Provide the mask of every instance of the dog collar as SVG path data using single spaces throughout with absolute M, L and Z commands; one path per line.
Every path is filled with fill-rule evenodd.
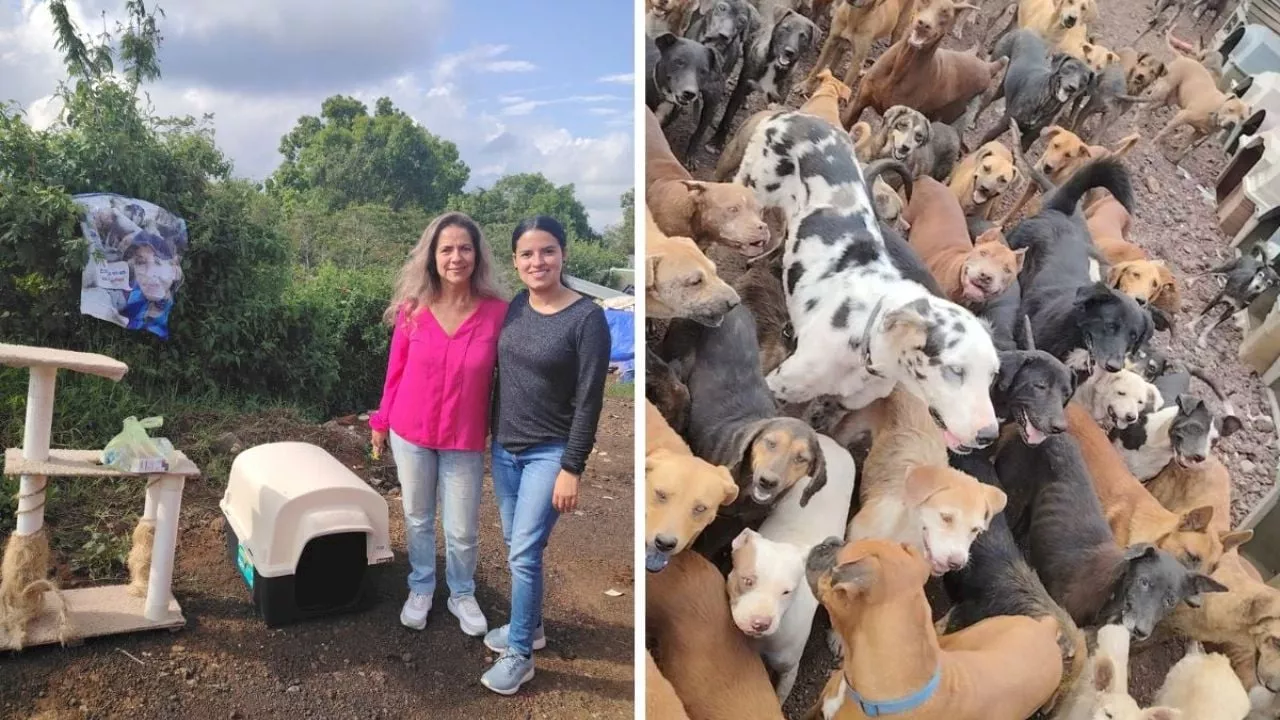
M 867 700 L 854 690 L 846 678 L 845 682 L 850 699 L 857 703 L 864 715 L 870 718 L 909 712 L 919 707 L 932 698 L 940 684 L 941 676 L 941 665 L 939 664 L 931 678 L 923 688 L 905 697 L 888 701 L 873 701 Z
M 860 342 L 862 347 L 862 358 L 865 370 L 870 374 L 876 377 L 883 378 L 884 374 L 874 369 L 871 354 L 871 340 L 872 330 L 879 316 L 884 300 L 884 296 L 882 296 L 873 308 L 863 332 Z

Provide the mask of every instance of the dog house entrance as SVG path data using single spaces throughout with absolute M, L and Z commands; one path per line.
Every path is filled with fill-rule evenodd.
M 324 613 L 353 606 L 359 601 L 367 565 L 366 551 L 367 535 L 359 532 L 344 532 L 312 538 L 306 545 L 300 557 L 294 580 L 295 603 L 301 613 Z

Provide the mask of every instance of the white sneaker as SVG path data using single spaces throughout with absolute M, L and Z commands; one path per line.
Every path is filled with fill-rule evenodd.
M 447 608 L 459 621 L 460 627 L 465 634 L 475 637 L 485 635 L 488 631 L 487 621 L 477 602 L 473 596 L 465 596 L 457 598 L 450 597 L 447 602 Z
M 412 629 L 421 630 L 425 627 L 432 600 L 430 595 L 414 592 L 410 592 L 400 614 L 400 620 L 403 625 Z

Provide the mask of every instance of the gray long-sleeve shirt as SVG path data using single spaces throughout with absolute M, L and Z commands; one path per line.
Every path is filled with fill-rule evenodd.
M 492 424 L 494 439 L 511 453 L 518 453 L 543 442 L 566 441 L 560 467 L 581 475 L 594 445 L 612 345 L 603 310 L 585 296 L 555 314 L 543 315 L 530 308 L 527 291 L 522 291 L 510 302 L 498 345 L 497 378 Z

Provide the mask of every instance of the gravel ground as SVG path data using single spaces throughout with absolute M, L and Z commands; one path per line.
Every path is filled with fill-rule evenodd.
M 537 653 L 537 675 L 517 696 L 502 699 L 477 682 L 494 657 L 478 639 L 464 636 L 446 608 L 442 535 L 438 534 L 438 587 L 426 629 L 417 633 L 398 624 L 408 568 L 400 492 L 389 453 L 376 463 L 367 458 L 368 427 L 351 417 L 321 426 L 291 424 L 271 418 L 246 417 L 236 437 L 246 446 L 288 439 L 312 442 L 325 448 L 382 493 L 389 503 L 394 562 L 375 568 L 375 605 L 364 612 L 318 619 L 271 631 L 257 617 L 242 579 L 226 556 L 218 501 L 221 484 L 208 480 L 187 483 L 173 587 L 189 625 L 177 632 L 153 632 L 92 639 L 79 647 L 42 646 L 0 655 L 0 717 L 47 720 L 95 718 L 316 718 L 325 720 L 343 718 L 592 718 L 633 719 L 634 610 L 633 553 L 634 402 L 629 398 L 606 396 L 595 452 L 582 481 L 580 511 L 559 521 L 545 555 L 547 649 Z M 486 475 L 483 488 L 477 598 L 493 626 L 507 622 L 511 581 L 490 479 Z M 77 584 L 61 567 L 64 587 Z
M 1205 350 L 1194 348 L 1195 336 L 1185 329 L 1191 318 L 1216 290 L 1212 279 L 1189 277 L 1231 257 L 1229 239 L 1218 230 L 1213 192 L 1217 177 L 1227 160 L 1221 147 L 1210 140 L 1185 159 L 1180 170 L 1165 158 L 1186 141 L 1183 133 L 1159 150 L 1142 141 L 1125 158 L 1135 180 L 1136 210 L 1130 237 L 1153 257 L 1167 260 L 1179 278 L 1185 305 L 1178 321 L 1178 338 L 1171 342 L 1167 333 L 1158 334 L 1155 346 L 1179 359 L 1199 366 L 1216 379 L 1244 422 L 1244 429 L 1221 442 L 1216 452 L 1231 470 L 1233 481 L 1233 522 L 1238 522 L 1260 502 L 1275 482 L 1278 445 L 1268 397 L 1260 379 L 1236 359 L 1242 331 L 1232 322 L 1218 327 Z M 789 717 L 798 717 L 811 705 L 836 662 L 824 644 L 829 622 L 820 610 L 797 684 L 785 709 Z M 1102 45 L 1116 50 L 1131 44 L 1145 26 L 1151 5 L 1139 0 L 1100 0 L 1100 20 L 1089 29 Z M 1131 692 L 1143 703 L 1156 691 L 1166 669 L 1182 655 L 1180 645 L 1172 642 L 1141 649 L 1135 647 L 1131 664 Z M 949 37 L 943 46 L 960 50 L 975 46 L 981 28 L 1006 4 L 987 1 L 977 24 L 966 27 L 963 42 Z M 683 147 L 696 118 L 688 111 L 665 130 L 674 147 Z M 745 269 L 741 259 L 715 249 L 711 253 L 722 275 L 731 281 Z M 1000 117 L 1001 101 L 985 111 L 976 129 L 965 137 L 973 146 Z M 694 176 L 709 180 L 719 152 L 703 147 L 696 155 Z M 1184 16 L 1174 34 L 1185 39 L 1213 35 L 1202 25 L 1192 29 L 1191 18 Z M 1132 114 L 1100 138 L 1104 145 L 1135 131 Z M 766 107 L 762 94 L 753 95 L 735 118 L 734 128 L 751 114 Z M 1171 115 L 1172 109 L 1162 109 L 1150 124 L 1135 129 L 1150 139 Z M 1152 32 L 1138 44 L 1137 49 L 1167 54 L 1162 36 Z M 804 78 L 817 55 L 816 47 L 798 66 L 796 78 Z M 805 98 L 795 91 L 785 105 L 797 108 Z M 1219 404 L 1199 382 L 1195 386 L 1216 409 Z M 1027 157 L 1037 158 L 1044 144 L 1038 142 Z M 820 22 L 819 48 L 827 30 L 825 19 Z M 868 110 L 862 119 L 878 124 L 874 111 Z M 876 58 L 888 44 L 881 42 L 870 56 Z M 1015 197 L 1022 191 L 1016 188 L 1006 199 Z M 838 77 L 843 75 L 843 66 L 834 69 Z

